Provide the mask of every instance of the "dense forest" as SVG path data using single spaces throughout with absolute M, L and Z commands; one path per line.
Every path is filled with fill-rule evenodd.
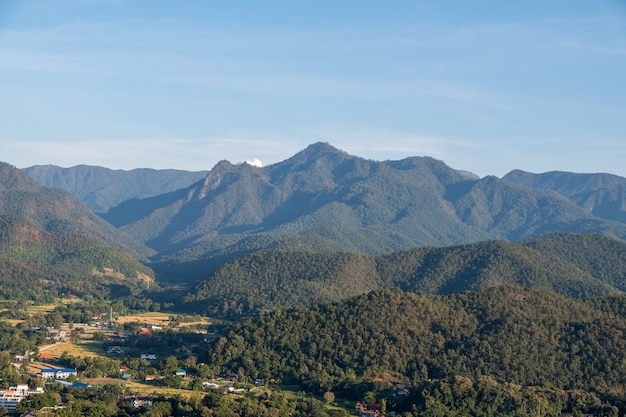
M 556 415 L 572 405 L 567 402 L 580 396 L 588 399 L 599 409 L 604 402 L 624 406 L 626 377 L 626 299 L 622 296 L 588 300 L 576 300 L 538 289 L 526 289 L 515 286 L 499 286 L 450 296 L 417 295 L 396 290 L 377 291 L 343 302 L 275 311 L 237 325 L 210 349 L 210 360 L 232 371 L 289 384 L 298 384 L 304 389 L 320 394 L 327 391 L 359 401 L 369 390 L 378 402 L 385 397 L 389 407 L 401 412 L 440 410 L 436 415 L 512 415 L 532 415 L 531 404 L 543 404 L 551 409 L 538 415 Z M 412 388 L 399 400 L 388 388 L 398 383 Z M 372 381 L 384 381 L 376 386 Z M 515 414 L 517 408 L 526 410 Z
M 13 216 L 0 215 L 0 296 L 8 300 L 27 300 L 46 302 L 71 294 L 78 296 L 90 296 L 100 298 L 118 297 L 138 292 L 154 280 L 154 273 L 129 254 L 118 249 L 105 245 L 93 238 L 81 235 L 48 233 L 26 220 Z
M 226 264 L 191 289 L 185 298 L 184 309 L 204 311 L 211 315 L 236 316 L 256 313 L 263 310 L 336 301 L 376 289 L 395 288 L 420 294 L 451 294 L 505 284 L 514 284 L 526 287 L 538 287 L 576 298 L 584 298 L 622 293 L 626 288 L 626 243 L 603 235 L 551 233 L 523 242 L 488 241 L 459 246 L 415 248 L 409 251 L 377 256 L 354 253 L 306 251 L 262 251 L 244 256 Z

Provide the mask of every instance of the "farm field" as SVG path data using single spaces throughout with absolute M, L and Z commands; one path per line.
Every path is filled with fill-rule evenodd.
M 128 392 L 134 395 L 148 396 L 149 395 L 180 396 L 187 398 L 191 398 L 195 393 L 196 395 L 200 392 L 187 389 L 179 389 L 171 388 L 145 383 L 134 381 L 123 381 L 116 378 L 103 377 L 99 378 L 85 378 L 81 380 L 84 382 L 96 386 L 122 384 Z
M 176 317 L 177 313 L 155 312 L 147 312 L 145 313 L 121 316 L 117 318 L 116 323 L 123 324 L 133 322 L 137 322 L 144 323 L 148 325 L 152 325 L 165 327 L 171 324 L 171 317 Z M 189 321 L 179 322 L 180 326 L 209 325 L 213 323 L 209 319 L 205 317 L 201 320 L 195 321 Z
M 104 350 L 101 342 L 90 340 L 81 339 L 80 344 L 68 343 L 58 343 L 47 347 L 44 351 L 50 354 L 52 357 L 57 358 L 61 357 L 66 351 L 69 356 L 78 357 L 96 357 L 104 355 Z

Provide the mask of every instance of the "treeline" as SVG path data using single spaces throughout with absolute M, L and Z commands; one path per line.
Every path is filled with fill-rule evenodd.
M 451 294 L 505 284 L 542 288 L 575 298 L 586 298 L 622 293 L 626 288 L 626 243 L 606 236 L 596 235 L 553 233 L 525 242 L 486 241 L 473 244 L 443 247 L 427 247 L 386 255 L 373 256 L 356 253 L 328 253 L 313 251 L 263 251 L 244 256 L 226 264 L 191 289 L 184 300 L 187 310 L 202 311 L 210 315 L 229 316 L 248 315 L 264 310 L 336 301 L 377 289 L 396 288 L 420 294 Z
M 486 380 L 502 398 L 500 413 L 507 407 L 512 411 L 523 406 L 506 392 L 512 385 L 519 386 L 519 395 L 526 395 L 522 387 L 544 387 L 533 394 L 534 401 L 555 403 L 546 396 L 549 388 L 563 393 L 564 399 L 561 408 L 571 407 L 566 399 L 576 394 L 598 397 L 594 404 L 622 404 L 626 399 L 622 388 L 626 382 L 626 322 L 623 297 L 584 301 L 567 298 L 547 291 L 510 286 L 499 286 L 478 291 L 449 296 L 417 295 L 394 290 L 378 291 L 343 302 L 275 311 L 236 325 L 227 337 L 220 338 L 209 351 L 210 362 L 229 370 L 286 384 L 295 384 L 319 394 L 330 390 L 359 401 L 364 393 L 354 387 L 377 378 L 408 384 L 411 388 L 403 399 L 412 398 L 409 403 L 396 401 L 400 412 L 422 407 L 430 409 L 436 403 L 447 409 L 459 408 L 445 396 L 460 402 L 457 394 L 444 394 L 444 384 L 457 377 L 465 378 L 475 388 L 465 406 L 477 408 L 470 415 L 497 415 L 479 412 L 477 407 L 485 407 L 485 392 L 475 389 Z M 376 399 L 385 398 L 383 386 L 374 391 Z

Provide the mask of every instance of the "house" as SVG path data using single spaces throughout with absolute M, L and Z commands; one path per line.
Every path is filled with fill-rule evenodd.
M 38 355 L 38 359 L 42 361 L 47 361 L 53 359 L 53 357 L 50 353 L 46 352 L 43 352 Z
M 134 396 L 136 397 L 132 397 L 128 398 L 128 399 L 133 407 L 144 407 L 151 406 L 153 405 L 153 401 L 152 397 L 140 396 Z
M 156 360 L 156 355 L 154 354 L 148 354 L 142 353 L 141 355 L 141 359 L 154 360 Z
M 122 365 L 121 367 L 120 365 L 119 372 L 121 373 L 125 373 L 130 370 L 129 369 L 127 366 Z
M 176 376 L 180 376 L 185 377 L 187 373 L 186 370 L 182 369 L 178 369 L 175 373 Z
M 17 355 L 19 354 L 14 355 L 14 360 L 20 362 L 18 361 L 22 361 L 30 359 L 30 355 L 27 353 L 23 355 Z
M 52 339 L 56 342 L 68 342 L 70 338 L 66 336 L 66 332 L 64 330 L 52 328 L 48 328 L 47 331 L 47 338 Z
M 77 371 L 73 368 L 66 368 L 62 369 L 42 369 L 41 374 L 42 378 L 47 379 L 66 379 L 71 376 L 77 376 Z
M 155 376 L 153 375 L 146 375 L 145 377 L 145 381 L 153 381 L 155 378 Z
M 109 335 L 107 339 L 108 341 L 118 343 L 123 343 L 127 341 L 128 340 L 128 336 L 124 335 Z
M 146 337 L 152 337 L 152 333 L 149 329 L 145 328 L 141 328 L 139 334 L 139 336 Z
M 29 390 L 28 385 L 16 385 L 18 386 L 10 387 L 5 390 L 0 390 L 0 407 L 7 409 L 11 413 L 15 412 L 17 406 L 22 400 L 30 395 L 44 393 L 43 388 L 38 388 L 35 390 Z
M 125 373 L 122 375 L 122 379 L 125 380 L 130 380 L 131 378 L 131 374 L 129 373 Z

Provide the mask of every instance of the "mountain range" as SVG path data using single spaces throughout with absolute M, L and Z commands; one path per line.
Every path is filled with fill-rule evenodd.
M 612 215 L 603 217 L 579 199 L 574 199 L 554 189 L 531 187 L 515 183 L 511 176 L 502 180 L 492 176 L 481 178 L 451 168 L 442 162 L 428 157 L 413 157 L 398 161 L 373 161 L 350 155 L 325 143 L 316 143 L 283 162 L 261 168 L 243 164 L 235 165 L 225 161 L 218 163 L 203 180 L 183 189 L 154 197 L 125 201 L 102 215 L 107 221 L 143 242 L 160 254 L 152 259 L 160 264 L 180 267 L 179 259 L 204 260 L 188 270 L 191 277 L 214 270 L 224 261 L 285 240 L 307 242 L 322 239 L 349 251 L 377 254 L 406 250 L 417 246 L 465 244 L 490 239 L 519 240 L 554 231 L 603 233 L 622 239 L 626 239 L 626 224 L 618 221 L 620 210 L 613 210 Z M 588 192 L 603 193 L 602 181 L 587 187 Z M 623 207 L 624 201 L 618 193 L 612 204 Z M 626 184 L 626 179 L 615 177 L 615 183 Z
M 127 171 L 123 170 L 115 170 L 97 166 L 79 165 L 68 168 L 64 168 L 52 165 L 37 165 L 25 168 L 25 172 L 41 185 L 50 188 L 59 188 L 69 192 L 81 200 L 88 208 L 96 213 L 103 213 L 124 201 L 135 198 L 144 198 L 158 195 L 184 188 L 205 177 L 209 171 L 193 172 L 189 171 L 169 169 L 159 170 L 144 168 L 139 168 Z
M 265 282 L 257 271 L 275 271 L 272 262 L 285 266 L 272 277 L 304 297 L 292 299 L 265 297 L 244 308 L 250 309 L 321 301 L 359 294 L 372 289 L 398 286 L 409 291 L 443 293 L 481 287 L 474 281 L 464 281 L 466 275 L 489 283 L 500 270 L 499 280 L 523 284 L 511 268 L 532 269 L 542 265 L 534 279 L 540 276 L 550 286 L 581 296 L 623 291 L 623 272 L 609 266 L 605 276 L 596 276 L 604 264 L 595 260 L 593 267 L 576 264 L 581 259 L 600 259 L 585 252 L 577 253 L 575 248 L 603 247 L 611 254 L 624 249 L 606 241 L 583 244 L 582 238 L 559 252 L 560 260 L 549 256 L 549 250 L 559 246 L 553 237 L 549 246 L 530 248 L 533 238 L 546 233 L 564 232 L 610 236 L 618 243 L 626 239 L 624 188 L 626 179 L 608 174 L 580 174 L 556 172 L 537 175 L 515 170 L 500 179 L 492 176 L 483 178 L 448 167 L 444 162 L 427 157 L 412 157 L 397 161 L 374 161 L 352 156 L 326 143 L 315 143 L 285 161 L 264 168 L 222 161 L 207 173 L 151 170 L 112 171 L 105 168 L 81 166 L 65 169 L 49 166 L 32 167 L 23 171 L 4 163 L 0 167 L 0 214 L 22 219 L 45 233 L 86 236 L 109 246 L 129 252 L 155 270 L 162 282 L 190 283 L 201 280 L 186 299 L 188 303 L 223 305 L 224 300 L 238 307 L 225 310 L 238 310 L 247 293 L 228 293 L 239 277 L 233 270 L 236 264 L 240 274 L 258 277 L 251 287 L 260 293 Z M 67 191 L 41 186 L 27 173 L 68 185 L 85 200 L 114 202 L 112 195 L 130 197 L 98 216 Z M 395 256 L 396 262 L 411 266 L 402 275 L 379 269 Z M 314 263 L 332 265 L 334 283 L 323 279 Z M 546 278 L 546 267 L 557 276 L 569 276 L 569 286 Z M 489 262 L 477 254 L 491 253 Z M 308 274 L 308 280 L 290 279 Z M 581 289 L 575 291 L 571 283 L 578 282 Z M 186 183 L 190 185 L 158 194 Z M 444 281 L 440 271 L 448 271 Z
M 458 245 L 493 239 L 518 241 L 549 232 L 600 233 L 624 240 L 626 236 L 626 200 L 625 195 L 626 179 L 608 174 L 586 174 L 558 173 L 535 174 L 513 171 L 501 179 L 493 176 L 480 178 L 468 172 L 454 169 L 430 157 L 411 157 L 397 161 L 375 161 L 353 156 L 326 143 L 315 143 L 285 161 L 264 167 L 221 161 L 207 173 L 160 172 L 147 170 L 114 172 L 124 181 L 114 180 L 110 170 L 81 167 L 65 170 L 42 166 L 25 169 L 35 177 L 56 178 L 58 182 L 73 182 L 76 195 L 93 202 L 95 195 L 115 194 L 129 198 L 99 215 L 121 231 L 152 249 L 151 266 L 166 280 L 194 281 L 216 271 L 224 263 L 246 254 L 269 248 L 295 248 L 314 251 L 350 251 L 374 255 L 408 250 L 415 247 Z M 191 182 L 187 187 L 147 197 L 140 193 L 141 184 L 152 183 L 151 190 L 161 190 L 174 183 Z M 195 175 L 204 175 L 200 181 L 192 182 Z

